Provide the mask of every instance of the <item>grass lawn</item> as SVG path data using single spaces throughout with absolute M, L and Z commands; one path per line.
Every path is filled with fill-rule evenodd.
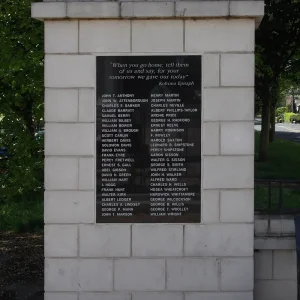
M 271 179 L 294 180 L 300 180 L 300 144 L 280 139 L 277 138 L 269 147 L 269 157 L 267 162 L 255 162 L 255 179 Z M 300 185 L 297 189 L 292 189 L 287 187 L 282 189 L 283 209 L 300 208 Z M 268 204 L 268 188 L 255 185 L 255 209 L 261 209 L 266 208 Z M 279 185 L 272 185 L 271 194 L 271 199 L 272 207 L 274 208 L 278 207 L 280 196 L 280 192 Z M 255 137 L 256 157 L 258 157 L 259 133 L 255 131 Z
M 29 232 L 40 232 L 42 229 L 44 224 L 43 217 L 43 200 L 39 201 L 35 201 L 29 202 L 30 201 L 13 202 L 9 202 L 0 204 L 0 231 Z
M 274 142 L 269 144 L 269 159 L 265 162 L 255 162 L 255 178 L 260 179 L 289 179 L 300 180 L 300 144 L 293 142 L 280 139 L 276 138 Z M 258 153 L 259 139 L 260 134 L 257 132 L 255 132 L 255 149 L 256 157 L 258 157 Z

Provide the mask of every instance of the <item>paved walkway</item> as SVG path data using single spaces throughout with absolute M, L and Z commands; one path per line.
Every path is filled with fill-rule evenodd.
M 295 142 L 300 143 L 300 124 L 282 123 L 277 123 L 275 127 L 275 135 L 283 139 L 289 140 Z M 255 118 L 255 124 L 254 129 L 258 131 L 262 130 L 261 129 L 261 124 L 260 126 L 261 120 L 257 118 L 256 120 Z

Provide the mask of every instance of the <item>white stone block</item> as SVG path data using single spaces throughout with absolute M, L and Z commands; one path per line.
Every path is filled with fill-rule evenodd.
M 78 53 L 78 21 L 63 20 L 65 21 L 45 21 L 45 25 L 44 29 L 45 33 L 45 53 Z
M 80 157 L 79 160 L 79 189 L 82 190 L 94 190 L 95 188 L 95 167 L 96 163 L 94 158 Z
M 185 298 L 185 300 L 253 300 L 253 293 L 251 292 L 216 292 L 208 293 L 202 292 L 199 292 L 195 293 L 186 293 Z
M 230 11 L 231 15 L 238 16 L 263 16 L 264 14 L 264 1 L 260 1 L 256 0 L 252 1 L 247 0 L 249 1 L 230 1 Z
M 78 227 L 75 225 L 46 225 L 44 232 L 45 248 L 44 253 L 45 251 L 45 257 L 76 257 L 78 253 Z
M 296 251 L 292 251 L 278 250 L 274 252 L 274 279 L 286 280 L 290 279 L 291 280 L 297 280 L 297 262 Z
M 285 235 L 294 235 L 295 233 L 295 225 L 293 217 L 289 218 L 289 217 L 285 218 L 282 218 L 282 234 Z
M 270 221 L 270 233 L 274 234 L 274 235 L 293 236 L 295 235 L 295 224 L 293 218 L 294 217 L 276 217 L 276 215 L 273 219 L 271 216 Z
M 204 189 L 231 188 L 240 188 L 238 189 L 247 188 L 253 188 L 254 182 L 254 160 L 253 156 L 242 156 L 238 157 L 230 156 L 212 156 L 208 157 L 204 157 L 203 161 L 204 165 L 203 170 L 203 185 Z
M 45 155 L 94 155 L 94 124 L 90 123 L 71 124 L 63 123 L 47 123 L 45 127 L 46 134 L 45 135 Z
M 111 291 L 113 288 L 113 261 L 108 259 L 85 259 L 79 261 L 79 290 L 86 291 Z
M 95 87 L 96 66 L 95 57 L 92 55 L 46 55 L 45 60 L 45 87 L 69 88 L 80 87 Z
M 80 257 L 123 257 L 130 256 L 130 225 L 124 225 L 126 224 L 118 225 L 110 224 L 108 225 L 81 225 L 79 230 L 80 234 Z
M 254 85 L 255 62 L 254 58 L 254 54 L 221 54 L 221 86 L 236 86 L 253 87 Z
M 194 1 L 177 1 L 179 2 L 175 2 L 176 12 L 176 16 L 181 17 L 200 17 L 198 16 L 205 17 L 215 17 L 228 16 L 229 12 L 229 7 L 227 2 L 225 1 L 200 1 L 202 2 Z
M 220 218 L 221 222 L 254 222 L 254 190 L 243 190 L 233 191 L 227 190 L 229 191 L 221 191 L 220 202 Z
M 183 20 L 158 20 L 154 22 L 151 20 L 132 20 L 132 52 L 183 52 Z
M 293 217 L 284 216 L 282 217 L 277 217 L 275 216 L 274 218 L 270 218 L 270 232 L 273 234 L 278 235 L 293 236 L 295 233 L 295 224 L 293 218 Z
M 78 260 L 74 259 L 45 259 L 45 280 L 44 278 L 45 291 L 79 291 L 78 264 Z
M 272 251 L 268 250 L 263 250 L 261 251 L 255 251 L 254 254 L 254 276 L 255 280 L 265 280 L 272 279 L 273 269 L 273 260 L 272 255 L 273 257 Z
M 174 16 L 174 2 L 121 2 L 121 17 L 126 18 L 131 17 L 135 18 L 136 17 L 156 17 L 154 18 L 163 17 L 170 17 Z
M 214 291 L 218 290 L 218 273 L 219 263 L 217 259 L 213 258 L 206 259 L 200 258 L 187 258 L 183 259 L 167 259 L 167 290 L 174 291 Z
M 80 293 L 79 298 L 79 300 L 131 300 L 131 295 L 128 293 L 117 293 L 113 292 L 105 293 L 93 293 L 89 292 L 87 293 Z M 60 299 L 63 300 L 65 299 Z
M 281 235 L 282 231 L 282 221 L 280 217 L 279 219 L 276 215 L 274 218 L 270 217 L 270 233 L 278 235 Z
M 204 121 L 242 121 L 254 121 L 254 88 L 213 88 L 211 89 L 203 89 L 203 99 Z
M 77 122 L 78 116 L 78 90 L 74 89 L 45 89 L 45 122 Z
M 65 157 L 45 157 L 45 186 L 46 190 L 69 190 L 78 188 L 78 162 L 77 158 Z
M 220 129 L 220 124 L 216 122 L 207 122 L 202 124 L 203 127 L 202 150 L 203 155 L 217 155 L 219 154 L 220 144 L 220 133 L 219 135 Z
M 220 211 L 219 202 L 219 191 L 211 190 L 205 190 L 203 191 L 202 200 L 202 210 L 201 208 L 202 214 L 202 223 L 206 224 L 209 223 L 218 223 L 219 221 L 219 209 Z
M 41 19 L 49 18 L 53 19 L 60 18 L 65 18 L 66 16 L 66 3 L 59 3 L 51 2 L 49 3 L 32 3 L 31 8 L 31 16 L 32 18 Z
M 100 259 L 97 260 L 93 259 L 86 260 L 68 259 L 45 259 L 45 291 L 108 291 L 112 290 L 113 280 L 113 265 L 112 260 Z
M 46 293 L 44 294 L 45 300 L 74 300 L 78 300 L 78 298 L 77 293 L 65 293 L 49 292 L 51 293 Z
M 114 278 L 114 287 L 116 291 L 161 291 L 165 289 L 165 259 L 115 259 Z
M 80 52 L 130 52 L 130 21 L 128 20 L 84 20 L 80 22 Z M 116 1 L 114 4 L 120 5 Z
M 245 155 L 254 155 L 254 137 L 253 122 L 228 122 L 224 123 L 221 123 L 221 155 L 238 155 L 240 154 Z
M 95 205 L 94 192 L 86 191 L 47 191 L 45 194 L 45 204 L 44 215 L 45 223 L 94 223 Z
M 254 244 L 254 248 L 258 250 L 293 250 L 296 248 L 296 244 L 295 239 L 294 237 L 279 237 L 281 238 L 275 237 L 256 237 L 255 240 Z
M 255 221 L 255 236 L 262 236 L 266 235 L 266 234 L 269 230 L 269 224 L 268 219 L 258 219 L 256 216 Z
M 184 252 L 185 256 L 249 256 L 253 255 L 253 224 L 212 224 L 208 225 L 185 225 L 185 231 Z
M 70 18 L 110 18 L 119 17 L 120 13 L 119 12 L 119 4 L 116 2 L 103 1 L 105 2 L 71 2 L 67 3 L 67 17 Z
M 79 122 L 94 122 L 95 118 L 95 112 L 96 108 L 95 101 L 95 90 L 93 89 L 80 89 L 79 92 Z
M 249 258 L 229 259 L 221 259 L 221 289 L 224 291 L 252 291 L 254 286 L 254 274 L 253 257 Z
M 254 295 L 254 299 L 271 300 L 296 300 L 297 298 L 297 282 L 295 281 L 273 280 L 259 280 L 255 282 Z
M 141 292 L 137 292 L 132 294 L 132 300 L 183 300 L 183 295 L 182 293 L 166 292 L 147 292 L 143 293 Z
M 241 51 L 254 51 L 254 41 L 255 21 L 250 19 L 232 19 L 228 20 L 224 19 L 212 19 L 208 20 L 185 20 L 185 52 L 218 52 Z M 201 6 L 201 2 L 198 4 L 192 4 L 196 6 Z M 185 5 L 183 2 L 179 5 Z
M 135 224 L 132 228 L 132 255 L 135 256 L 145 257 L 166 256 L 183 256 L 183 225 L 163 225 L 159 224 L 149 225 L 143 225 Z
M 203 64 L 202 81 L 203 87 L 218 87 L 220 84 L 220 55 L 218 54 L 204 54 L 202 57 Z

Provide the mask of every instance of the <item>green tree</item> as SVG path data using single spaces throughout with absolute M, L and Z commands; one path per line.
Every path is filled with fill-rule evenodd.
M 256 103 L 261 104 L 262 120 L 262 126 L 260 138 L 259 157 L 262 161 L 267 159 L 270 128 L 270 124 L 275 122 L 275 110 L 278 98 L 280 87 L 280 79 L 282 75 L 290 69 L 295 69 L 294 65 L 298 63 L 296 57 L 300 47 L 300 4 L 299 0 L 266 0 L 266 13 L 259 28 L 256 33 Z
M 6 162 L 5 168 L 7 172 L 1 175 L 0 179 L 1 197 L 9 200 L 16 197 L 19 198 L 33 197 L 33 194 L 42 192 L 43 172 L 43 160 L 42 141 L 35 138 L 35 133 L 40 126 L 43 116 L 43 23 L 36 21 L 31 18 L 31 0 L 6 0 L 0 2 L 0 113 L 1 117 L 0 126 L 1 130 L 0 141 L 0 146 L 7 146 L 10 157 Z

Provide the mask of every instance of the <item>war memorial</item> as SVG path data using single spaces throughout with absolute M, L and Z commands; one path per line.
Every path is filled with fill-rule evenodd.
M 251 0 L 229 1 L 57 1 L 52 0 L 32 4 L 32 17 L 44 21 L 45 27 L 45 300 L 254 300 L 283 299 L 271 296 L 274 291 L 269 281 L 262 288 L 259 280 L 254 298 L 254 114 L 255 30 L 264 15 L 264 2 Z M 256 279 L 264 279 L 264 269 Z

